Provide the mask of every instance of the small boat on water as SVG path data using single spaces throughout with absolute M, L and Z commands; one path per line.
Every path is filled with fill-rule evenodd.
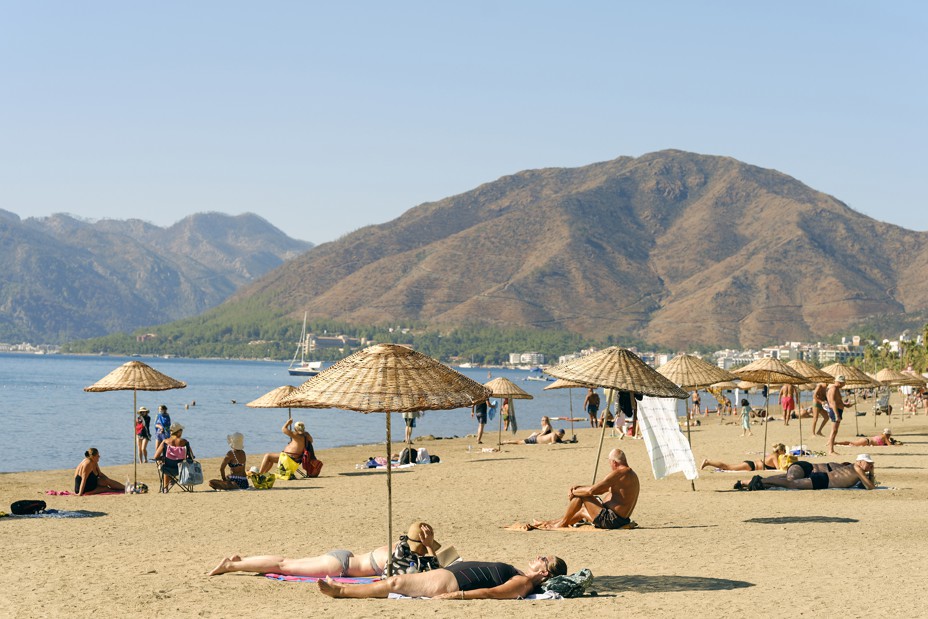
M 555 380 L 554 378 L 544 374 L 542 369 L 540 367 L 536 367 L 531 369 L 528 376 L 524 377 L 523 380 L 530 381 L 552 382 Z
M 293 376 L 300 376 L 311 377 L 316 375 L 322 370 L 323 361 L 309 361 L 305 360 L 305 355 L 309 345 L 307 338 L 306 325 L 307 316 L 304 312 L 304 318 L 300 340 L 290 365 L 288 369 L 288 373 Z

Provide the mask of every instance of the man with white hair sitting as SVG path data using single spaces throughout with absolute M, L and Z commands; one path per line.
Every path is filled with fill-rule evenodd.
M 305 425 L 301 420 L 295 423 L 289 418 L 282 428 L 282 433 L 289 437 L 290 441 L 283 451 L 278 454 L 272 453 L 265 454 L 260 470 L 261 474 L 267 473 L 276 463 L 279 469 L 278 478 L 289 479 L 294 476 L 302 461 L 303 453 L 313 441 L 311 435 L 305 431 Z

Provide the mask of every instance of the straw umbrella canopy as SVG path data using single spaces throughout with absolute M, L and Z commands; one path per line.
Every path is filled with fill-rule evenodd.
M 890 386 L 920 386 L 924 384 L 913 376 L 897 370 L 889 368 L 884 368 L 876 373 L 876 380 L 885 385 Z
M 656 397 L 668 397 L 680 399 L 686 399 L 689 395 L 668 379 L 643 362 L 640 358 L 629 350 L 616 347 L 610 347 L 595 353 L 544 369 L 546 373 L 557 378 L 615 390 L 626 391 Z M 596 461 L 594 466 L 593 483 L 595 484 L 599 461 L 605 436 L 605 424 L 603 424 Z
M 719 382 L 709 385 L 709 388 L 714 389 L 723 390 L 734 389 L 739 388 L 739 382 L 732 380 L 727 380 Z
M 557 379 L 542 390 L 568 389 L 569 399 L 569 407 L 571 430 L 572 440 L 576 441 L 576 437 L 574 429 L 574 416 L 572 404 L 572 390 L 575 388 L 581 388 L 585 389 L 590 388 L 595 388 L 595 386 L 589 384 L 561 379 Z
M 507 378 L 503 377 L 499 377 L 484 383 L 484 387 L 490 390 L 492 396 L 510 399 L 508 412 L 510 421 L 510 430 L 514 435 L 517 431 L 517 425 L 514 410 L 514 399 L 533 399 L 533 397 Z M 501 449 L 502 415 L 500 411 L 499 419 L 498 448 Z
M 666 363 L 658 367 L 656 371 L 678 385 L 681 389 L 698 391 L 700 387 L 707 387 L 714 383 L 736 379 L 735 375 L 698 357 L 691 355 L 683 354 L 675 357 Z M 689 414 L 687 414 L 687 439 L 691 446 L 691 424 Z M 695 482 L 691 479 L 691 486 L 695 491 Z
M 287 399 L 282 401 L 283 405 L 316 408 L 335 408 L 366 413 L 381 412 L 386 414 L 387 486 L 387 546 L 393 547 L 392 514 L 391 412 L 419 412 L 427 410 L 447 410 L 471 406 L 490 398 L 489 389 L 430 357 L 405 346 L 394 344 L 377 344 L 350 355 L 306 381 Z
M 185 382 L 179 381 L 159 372 L 143 362 L 137 361 L 129 361 L 111 372 L 92 385 L 84 388 L 84 392 L 102 392 L 122 390 L 133 390 L 133 409 L 132 414 L 134 466 L 133 483 L 137 485 L 137 475 L 138 445 L 135 439 L 135 417 L 137 413 L 137 391 L 161 391 L 184 388 L 187 386 Z
M 291 408 L 295 407 L 300 408 L 308 408 L 298 403 L 286 402 L 298 389 L 291 385 L 283 385 L 246 404 L 247 407 L 254 408 L 288 408 L 288 418 L 292 418 Z
M 925 379 L 925 377 L 913 370 L 903 370 L 902 373 L 912 377 L 915 381 L 914 386 L 924 387 L 928 386 L 928 380 Z
M 731 372 L 745 380 L 762 384 L 768 386 L 767 393 L 765 397 L 765 408 L 766 414 L 764 426 L 763 460 L 766 458 L 767 441 L 767 435 L 770 416 L 769 409 L 769 384 L 790 384 L 797 385 L 807 382 L 807 379 L 792 368 L 778 359 L 770 358 L 761 358 Z

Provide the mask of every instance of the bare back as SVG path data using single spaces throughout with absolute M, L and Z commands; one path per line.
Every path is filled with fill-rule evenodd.
M 637 503 L 640 490 L 640 481 L 634 470 L 626 465 L 615 469 L 600 482 L 595 485 L 592 490 L 597 494 L 601 495 L 603 505 L 611 509 L 621 516 L 626 518 L 630 517 Z
M 828 385 L 825 383 L 818 383 L 813 393 L 813 400 L 819 404 L 823 404 L 827 403 L 827 396 L 826 396 Z
M 828 473 L 829 481 L 829 487 L 834 488 L 849 488 L 855 485 L 860 481 L 862 481 L 857 469 L 852 463 L 851 465 L 834 468 Z

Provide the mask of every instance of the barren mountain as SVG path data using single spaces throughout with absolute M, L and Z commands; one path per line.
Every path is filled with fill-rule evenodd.
M 624 157 L 578 168 L 529 170 L 501 178 L 463 194 L 415 207 L 389 223 L 365 227 L 332 243 L 322 244 L 239 291 L 228 303 L 256 295 L 264 302 L 319 317 L 358 323 L 399 324 L 412 320 L 447 326 L 476 322 L 564 329 L 593 336 L 625 334 L 680 348 L 689 344 L 752 345 L 827 335 L 869 315 L 921 310 L 928 308 L 928 234 L 876 221 L 786 175 L 729 158 L 663 150 L 636 158 Z
M 293 240 L 258 216 L 248 214 L 235 217 L 213 213 L 193 215 L 166 229 L 138 220 L 107 220 L 91 223 L 60 214 L 45 218 L 20 220 L 13 212 L 0 212 L 0 341 L 56 342 L 103 335 L 117 331 L 126 331 L 192 316 L 219 304 L 238 288 L 313 246 L 307 242 Z

